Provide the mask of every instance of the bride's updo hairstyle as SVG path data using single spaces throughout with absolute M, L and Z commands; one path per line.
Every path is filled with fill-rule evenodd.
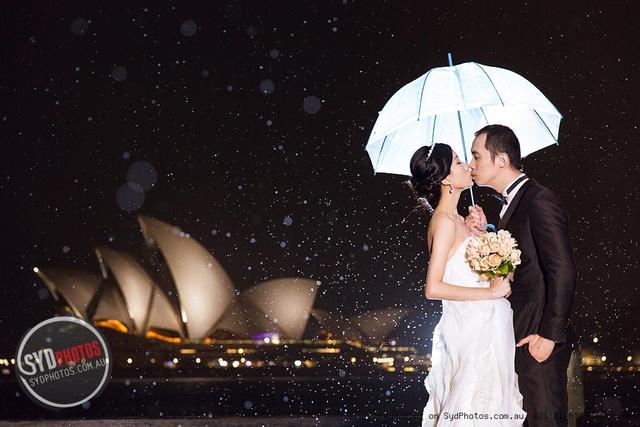
M 436 143 L 432 146 L 424 146 L 419 148 L 413 155 L 410 161 L 410 169 L 412 178 L 404 182 L 412 193 L 417 203 L 416 209 L 423 213 L 432 214 L 440 198 L 441 192 L 441 181 L 447 177 L 450 173 L 453 154 L 451 147 L 448 144 Z

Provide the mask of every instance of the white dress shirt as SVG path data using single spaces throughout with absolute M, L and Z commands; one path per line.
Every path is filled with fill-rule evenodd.
M 501 220 L 507 210 L 510 203 L 513 199 L 519 190 L 522 186 L 529 178 L 522 180 L 507 196 L 506 192 L 509 187 L 522 176 L 527 174 L 522 173 L 507 185 L 504 190 L 502 194 L 506 197 L 507 203 L 503 206 L 501 211 L 499 215 Z

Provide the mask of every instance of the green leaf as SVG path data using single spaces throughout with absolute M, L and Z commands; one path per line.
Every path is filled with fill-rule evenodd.
M 498 269 L 501 274 L 506 276 L 509 272 L 509 263 L 507 262 L 508 263 L 503 263 Z

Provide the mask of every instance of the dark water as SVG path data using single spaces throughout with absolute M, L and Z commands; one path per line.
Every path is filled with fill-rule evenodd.
M 13 377 L 4 377 L 0 385 L 0 418 L 7 420 L 27 420 L 129 417 L 162 418 L 187 417 L 210 418 L 222 416 L 252 417 L 259 416 L 294 415 L 341 416 L 352 425 L 419 425 L 423 407 L 428 397 L 423 385 L 424 374 L 408 373 L 401 374 L 381 373 L 375 376 L 297 377 L 293 376 L 240 378 L 236 379 L 207 377 L 169 378 L 113 378 L 101 395 L 91 400 L 90 405 L 54 412 L 41 408 L 24 395 Z M 610 426 L 640 426 L 640 375 L 636 373 L 585 373 L 584 379 L 586 402 L 585 415 L 577 419 L 577 425 Z

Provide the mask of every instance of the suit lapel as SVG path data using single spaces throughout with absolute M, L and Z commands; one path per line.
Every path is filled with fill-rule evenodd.
M 498 229 L 505 229 L 509 221 L 509 220 L 520 201 L 527 188 L 531 185 L 537 182 L 533 178 L 529 178 L 522 186 L 517 193 L 514 198 L 509 205 L 508 209 L 500 220 L 499 223 Z

